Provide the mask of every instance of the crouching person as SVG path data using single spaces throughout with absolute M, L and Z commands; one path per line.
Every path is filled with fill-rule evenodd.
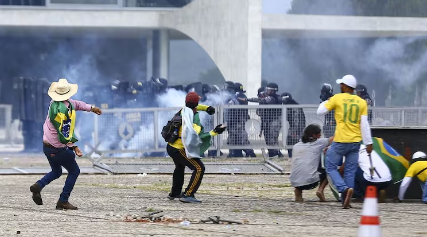
M 399 194 L 398 196 L 399 200 L 403 200 L 404 199 L 404 195 L 411 182 L 413 177 L 417 177 L 419 179 L 423 192 L 422 197 L 422 201 L 427 204 L 427 155 L 423 152 L 417 151 L 419 152 L 414 153 L 413 155 L 411 164 L 408 169 L 402 182 L 399 190 Z
M 191 92 L 187 94 L 185 101 L 186 106 L 174 116 L 172 120 L 176 120 L 180 125 L 176 128 L 177 138 L 175 141 L 167 143 L 167 152 L 172 159 L 175 165 L 175 169 L 173 175 L 173 182 L 171 191 L 168 197 L 171 200 L 178 198 L 181 202 L 190 203 L 199 203 L 202 202 L 195 198 L 195 194 L 200 186 L 205 170 L 204 164 L 201 160 L 201 156 L 210 146 L 212 137 L 222 133 L 225 131 L 226 127 L 221 125 L 216 126 L 211 132 L 204 132 L 204 128 L 201 124 L 197 109 L 200 97 L 196 92 Z M 189 167 L 193 172 L 189 183 L 183 194 L 182 192 L 182 188 L 184 181 L 184 177 L 185 167 Z
M 75 144 L 77 140 L 74 135 L 74 127 L 76 120 L 76 111 L 90 111 L 99 115 L 103 112 L 98 108 L 80 101 L 70 99 L 70 97 L 77 93 L 78 88 L 78 84 L 69 84 L 66 79 L 61 79 L 57 82 L 53 82 L 48 90 L 48 94 L 52 99 L 49 108 L 47 117 L 43 126 L 43 151 L 51 167 L 52 171 L 47 174 L 30 187 L 32 194 L 33 201 L 38 205 L 43 205 L 41 191 L 46 185 L 59 178 L 62 174 L 62 167 L 64 167 L 68 172 L 64 187 L 56 206 L 58 210 L 67 209 L 76 210 L 77 207 L 69 203 L 68 200 L 78 177 L 80 173 L 79 167 L 75 159 L 75 155 L 80 157 L 83 155 L 81 151 Z
M 380 156 L 373 150 L 370 157 L 366 151 L 366 145 L 360 145 L 358 165 L 359 166 L 356 172 L 355 181 L 354 192 L 353 197 L 362 202 L 364 199 L 367 186 L 376 186 L 378 192 L 379 202 L 383 204 L 386 200 L 386 190 L 392 182 L 392 175 L 390 170 L 386 164 Z M 371 173 L 371 166 L 373 169 L 373 173 Z
M 292 186 L 295 187 L 294 194 L 295 192 L 295 201 L 302 202 L 303 198 L 302 194 L 303 190 L 310 190 L 319 186 L 316 194 L 320 201 L 325 201 L 324 190 L 328 183 L 325 171 L 319 172 L 321 169 L 321 154 L 323 150 L 332 143 L 333 137 L 329 138 L 321 138 L 321 129 L 319 125 L 315 124 L 311 124 L 305 128 L 301 139 L 293 148 L 293 155 L 291 165 L 291 170 L 290 181 Z

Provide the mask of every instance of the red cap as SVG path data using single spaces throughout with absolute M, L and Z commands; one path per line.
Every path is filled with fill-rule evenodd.
M 185 103 L 191 102 L 197 104 L 199 103 L 200 97 L 196 92 L 191 92 L 186 95 Z

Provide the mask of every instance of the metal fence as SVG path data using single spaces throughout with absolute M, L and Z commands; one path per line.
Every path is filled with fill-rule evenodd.
M 225 105 L 217 107 L 217 113 L 211 116 L 201 111 L 200 116 L 206 132 L 213 129 L 214 125 L 226 123 L 228 127 L 227 131 L 213 139 L 211 150 L 232 149 L 290 149 L 299 139 L 305 126 L 314 123 L 319 124 L 325 131 L 325 136 L 328 128 L 333 132 L 335 124 L 325 124 L 325 116 L 318 116 L 316 113 L 318 105 L 298 105 L 286 106 L 278 105 L 265 106 Z M 123 156 L 165 156 L 165 148 L 166 144 L 160 134 L 162 128 L 180 108 L 149 108 L 145 109 L 105 109 L 102 116 L 95 116 L 94 125 L 94 143 L 98 152 L 103 153 L 116 153 L 115 158 L 119 153 Z M 427 127 L 427 108 L 392 108 L 372 107 L 369 116 L 372 127 Z
M 109 109 L 103 110 L 103 116 L 95 116 L 94 125 L 94 142 L 96 150 L 102 153 L 128 153 L 128 155 L 124 154 L 123 156 L 149 156 L 155 156 L 165 152 L 166 144 L 161 135 L 161 131 L 163 127 L 181 108 L 145 108 L 143 109 Z M 201 113 L 200 117 L 203 122 L 206 131 L 210 131 L 218 121 L 218 116 L 210 116 L 205 113 Z M 210 149 L 216 149 L 218 142 L 214 140 Z
M 332 117 L 318 116 L 316 113 L 318 105 L 266 106 L 225 105 L 216 107 L 217 113 L 211 116 L 204 112 L 199 113 L 206 132 L 213 129 L 214 125 L 226 123 L 228 127 L 227 131 L 213 139 L 210 150 L 247 149 L 289 149 L 298 141 L 305 126 L 312 123 L 320 124 L 326 137 L 331 136 L 335 128 L 334 124 L 329 124 Z M 166 157 L 165 148 L 166 144 L 160 134 L 162 128 L 180 108 L 146 108 L 142 109 L 104 109 L 102 117 L 87 113 L 79 114 L 76 132 L 81 144 L 90 145 L 86 152 L 95 150 L 101 153 L 112 154 L 116 157 Z M 369 117 L 372 127 L 427 127 L 427 108 L 423 107 L 394 108 L 374 107 L 370 109 Z M 12 105 L 0 105 L 0 145 L 6 147 L 22 143 L 22 135 L 19 128 L 19 121 L 12 121 Z

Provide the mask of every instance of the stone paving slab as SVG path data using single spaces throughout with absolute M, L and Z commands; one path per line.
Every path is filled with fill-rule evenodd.
M 149 175 L 144 177 L 135 175 L 80 175 L 70 201 L 81 209 L 74 211 L 58 211 L 54 209 L 56 202 L 65 180 L 64 176 L 50 184 L 42 191 L 44 206 L 37 206 L 32 202 L 29 186 L 42 176 L 38 175 L 28 175 L 22 176 L 6 175 L 0 177 L 0 201 L 0 236 L 172 236 L 356 236 L 362 204 L 353 204 L 354 209 L 342 210 L 340 204 L 333 201 L 332 194 L 327 193 L 328 203 L 318 203 L 314 191 L 304 192 L 306 203 L 293 203 L 293 188 L 289 187 L 288 175 L 206 175 L 197 197 L 202 200 L 202 204 L 186 204 L 166 199 L 171 183 L 171 175 Z M 379 205 L 381 217 L 383 236 L 427 236 L 427 205 L 420 203 L 387 203 Z M 122 216 L 146 213 L 148 210 L 161 210 L 170 218 L 205 219 L 210 216 L 219 216 L 225 219 L 240 221 L 247 220 L 250 224 L 236 225 L 192 224 L 186 228 L 178 224 L 163 224 L 124 222 Z

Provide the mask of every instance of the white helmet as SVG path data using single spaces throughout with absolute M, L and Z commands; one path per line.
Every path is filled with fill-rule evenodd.
M 412 159 L 426 158 L 427 156 L 424 152 L 418 151 L 414 153 L 412 157 Z

